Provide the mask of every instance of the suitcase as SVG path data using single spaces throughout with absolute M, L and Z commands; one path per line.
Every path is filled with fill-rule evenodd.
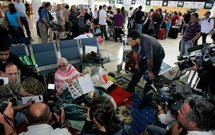
M 165 29 L 161 28 L 159 31 L 159 39 L 163 40 L 165 37 L 165 32 L 166 34 Z
M 176 39 L 178 36 L 179 31 L 178 27 L 171 27 L 170 31 L 168 36 L 171 38 Z

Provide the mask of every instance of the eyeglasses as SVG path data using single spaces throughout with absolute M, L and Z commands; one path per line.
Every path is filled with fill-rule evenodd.
M 199 112 L 196 107 L 196 99 L 197 99 L 199 98 L 194 98 L 190 100 L 189 103 L 190 108 L 193 110 L 198 119 L 199 121 L 201 117 L 200 116 Z
M 63 68 L 67 66 L 68 65 L 59 65 L 58 68 Z

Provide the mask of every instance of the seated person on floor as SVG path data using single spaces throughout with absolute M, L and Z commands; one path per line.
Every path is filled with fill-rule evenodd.
M 167 110 L 166 113 L 163 108 L 161 107 L 163 106 L 157 105 L 157 116 L 160 123 L 164 125 L 164 127 L 162 127 L 155 125 L 151 125 L 147 126 L 147 130 L 150 134 L 151 135 L 165 135 L 167 131 L 171 128 L 172 124 L 176 121 L 176 116 L 171 113 L 171 110 Z
M 42 103 L 35 103 L 28 108 L 27 117 L 28 125 L 29 123 L 28 129 L 26 132 L 22 132 L 22 133 L 18 135 L 71 135 L 69 131 L 66 129 L 67 125 L 65 122 L 65 118 L 64 111 L 65 110 L 61 109 L 61 113 L 59 116 L 55 113 L 51 113 L 49 108 L 46 104 Z M 3 124 L 5 130 L 5 134 L 12 135 L 17 135 L 16 131 L 14 129 L 14 125 L 12 120 L 13 120 L 13 118 L 14 110 L 13 110 L 11 102 L 9 102 L 7 107 L 3 113 L 1 114 L 0 112 L 0 123 Z M 58 128 L 54 129 L 48 124 L 53 116 L 53 115 L 56 117 L 57 121 L 61 124 L 61 128 Z M 10 125 L 8 124 L 6 119 L 12 119 L 9 121 L 10 123 Z
M 82 34 L 74 38 L 75 39 L 79 39 L 88 38 L 92 38 L 93 36 L 93 34 L 91 32 L 91 26 L 87 24 L 85 24 L 84 27 L 84 34 Z
M 17 106 L 15 106 L 13 107 L 16 112 L 15 121 L 17 116 L 17 123 L 21 123 L 24 122 L 24 118 L 25 116 L 19 112 L 17 111 L 20 111 L 30 106 L 32 103 L 31 101 L 25 104 L 22 104 L 21 101 L 18 100 L 18 95 L 22 97 L 29 96 L 33 96 L 33 95 L 26 92 L 21 85 L 20 78 L 20 72 L 15 64 L 7 64 L 5 68 L 5 73 L 3 73 L 3 76 L 8 78 L 9 80 L 9 84 L 0 86 L 0 99 L 7 98 L 9 99 L 12 98 L 16 99 Z
M 81 134 L 84 135 L 90 134 L 97 135 L 113 135 L 119 131 L 120 129 L 119 125 L 117 124 L 115 124 L 115 112 L 114 107 L 110 100 L 107 98 L 102 96 L 98 96 L 100 97 L 97 97 L 92 100 L 90 108 L 88 109 L 86 121 Z
M 73 65 L 69 64 L 67 60 L 64 58 L 59 58 L 57 63 L 58 69 L 55 73 L 54 80 L 54 81 L 56 88 L 56 93 L 58 96 L 63 93 L 63 92 L 67 87 L 67 82 L 68 84 L 73 83 L 71 82 L 75 80 L 82 74 L 80 73 L 79 73 Z
M 15 63 L 13 64 L 17 65 L 18 69 L 20 69 L 22 74 L 25 75 L 30 75 L 32 72 L 28 67 L 24 65 L 18 57 L 9 51 L 9 47 L 7 45 L 3 44 L 4 45 L 0 45 L 0 75 L 4 72 L 5 68 L 5 66 L 9 63 Z

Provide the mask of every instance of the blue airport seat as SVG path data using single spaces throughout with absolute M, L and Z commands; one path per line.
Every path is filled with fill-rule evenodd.
M 80 42 L 82 46 L 83 52 L 84 57 L 86 55 L 85 52 L 85 48 L 86 46 L 90 46 L 97 47 L 97 52 L 95 53 L 99 53 L 99 45 L 96 37 L 92 37 L 94 38 L 88 38 L 80 39 Z
M 5 39 L 5 44 L 7 44 L 9 46 L 24 45 L 30 45 L 31 43 L 30 39 L 28 38 L 19 38 L 15 39 Z
M 30 45 L 29 47 L 31 54 L 32 55 L 34 56 L 36 64 L 36 68 L 38 72 L 39 73 L 44 74 L 57 69 L 57 52 L 56 47 L 54 43 L 47 43 L 43 44 L 38 44 Z
M 25 55 L 29 56 L 28 46 L 22 45 L 18 45 L 20 46 L 10 46 L 9 48 L 10 52 L 11 52 L 16 55 L 19 56 L 27 56 Z
M 86 50 L 85 52 L 86 46 L 87 46 L 97 47 L 97 52 L 95 53 L 99 53 L 100 55 L 101 51 L 105 52 L 107 56 L 106 57 L 108 62 L 109 60 L 109 55 L 108 51 L 104 49 L 100 49 L 99 47 L 99 43 L 98 42 L 97 37 L 92 37 L 94 38 L 86 38 L 80 39 L 80 43 L 82 47 L 83 51 L 83 56 L 87 55 L 86 54 Z
M 69 62 L 69 63 L 74 64 L 81 63 L 82 58 L 81 55 L 81 49 L 80 49 L 78 40 L 62 40 L 64 41 L 59 41 L 59 49 L 61 56 L 62 57 L 66 58 Z

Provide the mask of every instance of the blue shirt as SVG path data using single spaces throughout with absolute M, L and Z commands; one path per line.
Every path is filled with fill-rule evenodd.
M 19 13 L 15 13 L 11 15 L 12 14 L 8 11 L 7 10 L 6 14 L 8 22 L 8 25 L 11 26 L 20 27 L 18 22 L 17 18 L 20 17 Z
M 50 21 L 51 21 L 49 15 L 49 11 L 45 8 L 44 8 L 40 11 L 39 20 L 41 22 L 43 22 L 42 18 L 45 18 L 48 24 Z

